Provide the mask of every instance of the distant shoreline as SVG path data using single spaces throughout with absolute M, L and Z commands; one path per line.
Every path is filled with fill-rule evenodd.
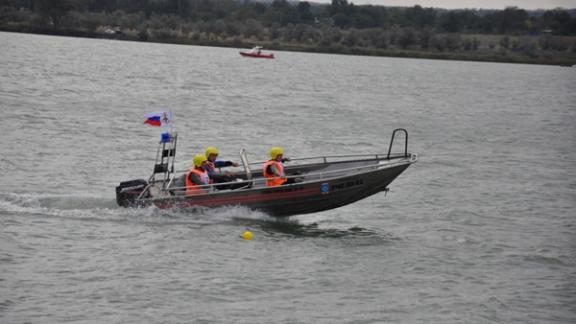
M 474 52 L 443 52 L 420 50 L 381 49 L 377 48 L 355 47 L 349 47 L 338 45 L 322 47 L 295 43 L 266 42 L 264 41 L 256 42 L 248 40 L 223 40 L 219 39 L 211 40 L 197 40 L 182 37 L 154 38 L 143 39 L 137 35 L 117 34 L 108 34 L 91 31 L 49 28 L 26 26 L 14 26 L 0 25 L 0 31 L 7 32 L 58 36 L 117 40 L 185 45 L 239 48 L 250 48 L 256 45 L 262 46 L 266 49 L 274 50 L 330 54 L 353 55 L 423 59 L 467 61 L 476 62 L 509 63 L 565 66 L 570 67 L 576 65 L 576 54 L 559 56 L 551 54 L 546 56 L 532 57 L 510 53 L 501 54 Z

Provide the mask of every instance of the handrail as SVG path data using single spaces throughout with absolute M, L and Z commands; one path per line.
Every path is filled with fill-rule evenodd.
M 404 157 L 408 157 L 408 133 L 406 129 L 402 128 L 398 128 L 393 131 L 387 156 L 387 159 L 391 158 L 390 157 L 393 144 L 395 135 L 398 131 L 404 132 L 405 136 L 405 146 Z
M 372 157 L 375 159 L 382 159 L 382 156 L 387 155 L 385 154 L 377 153 L 379 154 L 359 154 L 341 155 L 337 155 L 317 156 L 298 158 L 290 158 L 289 161 L 303 161 L 316 159 L 323 160 L 323 163 L 330 163 L 326 160 L 330 159 L 341 158 L 363 157 Z M 268 161 L 257 161 L 259 162 L 254 162 L 249 164 L 256 164 L 254 165 L 266 163 Z M 345 160 L 341 162 L 346 162 Z
M 343 155 L 317 156 L 291 159 L 288 161 L 298 161 L 321 160 L 316 164 L 321 164 L 355 162 L 349 158 L 371 157 L 369 159 L 361 160 L 356 160 L 356 162 L 377 160 L 378 162 L 388 160 L 389 163 L 383 165 L 378 163 L 366 166 L 355 167 L 336 170 L 315 172 L 308 173 L 304 175 L 294 175 L 283 177 L 287 179 L 307 177 L 312 179 L 298 184 L 304 184 L 308 182 L 315 181 L 313 178 L 318 177 L 321 179 L 332 179 L 329 177 L 335 174 L 368 169 L 378 169 L 383 167 L 389 167 L 399 163 L 406 163 L 404 162 L 391 162 L 392 159 L 409 158 L 408 163 L 416 162 L 417 156 L 408 153 L 408 133 L 406 129 L 402 128 L 398 128 L 393 131 L 390 142 L 387 154 L 355 154 Z M 264 182 L 270 179 L 265 178 L 256 178 L 252 179 L 252 172 L 249 165 L 260 165 L 267 161 L 249 163 L 246 157 L 245 150 L 241 148 L 240 153 L 246 174 L 247 180 L 204 185 L 196 186 L 199 188 L 207 188 L 212 191 L 204 194 L 210 194 L 216 186 L 236 184 L 234 185 L 246 184 L 246 185 Z M 162 186 L 160 190 L 164 192 L 178 190 L 185 190 L 186 187 L 169 188 L 174 179 L 169 173 L 168 179 L 156 180 L 153 175 L 149 181 L 149 185 L 143 190 L 137 199 L 154 199 L 154 197 L 150 198 L 142 198 L 150 189 L 154 183 L 162 182 Z M 404 150 L 404 154 L 391 152 L 394 142 L 395 136 L 397 132 L 403 132 L 405 136 Z M 172 159 L 172 167 L 168 172 L 174 174 L 174 159 Z M 344 159 L 329 162 L 328 159 Z M 184 172 L 188 170 L 179 170 L 178 172 Z M 177 138 L 173 138 L 174 144 Z
M 241 161 L 243 165 L 246 175 L 246 176 L 248 180 L 252 179 L 252 173 L 250 168 L 250 164 L 248 162 L 246 154 L 246 150 L 243 148 L 241 148 L 240 153 Z
M 322 160 L 317 163 L 324 164 L 339 162 L 349 162 L 349 160 L 333 161 L 328 161 L 328 159 L 343 158 L 366 157 L 370 157 L 371 159 L 380 160 L 403 158 L 407 157 L 406 155 L 401 153 L 391 154 L 387 157 L 387 153 L 380 153 L 376 154 L 365 154 L 343 155 L 321 156 L 306 157 L 300 158 L 290 158 L 289 162 L 295 161 L 318 160 Z M 249 165 L 259 165 L 263 164 L 268 161 L 260 161 L 256 162 L 250 162 Z M 176 173 L 180 173 L 188 171 L 187 169 L 176 170 Z
M 369 169 L 377 169 L 383 167 L 390 167 L 396 164 L 406 163 L 403 161 L 395 161 L 385 165 L 381 164 L 376 164 L 365 166 L 355 167 L 336 170 L 309 173 L 305 175 L 295 175 L 285 176 L 284 178 L 288 179 L 292 178 L 311 177 L 320 176 L 318 178 L 328 180 L 332 178 L 326 176 L 339 173 L 345 173 L 351 171 L 355 171 Z M 210 190 L 218 186 L 236 184 L 236 185 L 245 184 L 253 184 L 258 183 L 265 182 L 270 179 L 264 178 L 256 178 L 249 180 L 228 182 L 213 184 L 201 185 L 197 185 L 197 188 Z M 166 191 L 185 190 L 187 187 L 174 187 L 176 188 L 162 189 L 165 193 Z M 199 196 L 214 193 L 214 191 L 210 191 L 205 193 L 199 195 Z M 409 163 L 414 163 L 413 159 L 406 161 Z M 296 183 L 299 184 L 306 184 L 307 182 Z M 384 159 L 378 159 L 381 161 Z M 153 197 L 148 199 L 154 199 Z

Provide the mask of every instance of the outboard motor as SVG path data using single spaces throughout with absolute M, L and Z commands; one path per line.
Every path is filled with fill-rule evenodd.
M 142 192 L 148 185 L 147 181 L 142 179 L 138 179 L 119 183 L 121 184 L 116 187 L 116 197 L 118 205 L 122 207 L 128 207 L 134 204 L 135 200 L 139 197 Z

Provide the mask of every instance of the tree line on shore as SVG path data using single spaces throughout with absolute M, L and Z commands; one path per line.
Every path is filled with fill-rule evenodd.
M 277 0 L 271 2 L 224 0 L 0 0 L 0 29 L 13 31 L 56 30 L 119 35 L 130 39 L 200 44 L 229 45 L 261 44 L 272 47 L 344 52 L 348 49 L 364 50 L 368 54 L 403 51 L 446 53 L 471 53 L 475 55 L 508 56 L 513 55 L 531 58 L 558 56 L 568 58 L 576 56 L 576 18 L 573 11 L 562 9 L 531 11 L 510 7 L 503 10 L 449 10 L 420 7 L 390 7 L 367 5 L 356 5 L 346 0 L 332 0 L 331 4 Z

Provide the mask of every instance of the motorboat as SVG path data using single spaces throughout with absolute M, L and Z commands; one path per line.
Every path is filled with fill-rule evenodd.
M 140 179 L 122 182 L 116 188 L 117 203 L 124 207 L 142 207 L 155 206 L 161 209 L 174 209 L 195 211 L 201 208 L 209 208 L 227 206 L 241 206 L 264 212 L 271 216 L 280 217 L 319 212 L 344 206 L 381 192 L 386 192 L 390 183 L 412 164 L 417 162 L 417 155 L 408 152 L 408 132 L 404 129 L 395 129 L 392 134 L 388 152 L 380 154 L 364 154 L 294 158 L 285 163 L 286 178 L 293 179 L 294 183 L 271 187 L 267 186 L 262 170 L 265 161 L 250 163 L 245 149 L 240 150 L 241 169 L 234 174 L 234 181 L 198 186 L 203 189 L 201 194 L 187 195 L 184 178 L 187 171 L 174 171 L 174 163 L 176 154 L 177 134 L 163 137 L 158 147 L 153 173 L 148 180 Z M 404 135 L 404 151 L 397 153 L 392 153 L 394 138 L 399 132 Z
M 248 51 L 240 51 L 239 53 L 240 55 L 245 57 L 262 58 L 273 59 L 275 54 L 271 53 L 264 53 L 262 52 L 262 48 L 261 46 L 257 46 Z

